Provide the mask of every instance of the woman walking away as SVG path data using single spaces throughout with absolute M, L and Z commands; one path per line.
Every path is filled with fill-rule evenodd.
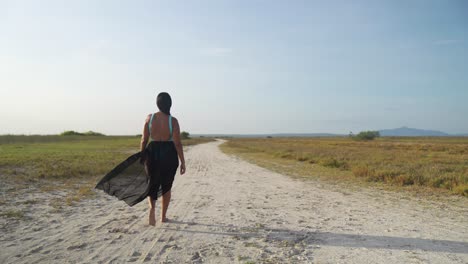
M 145 122 L 139 152 L 132 155 L 119 164 L 102 178 L 98 183 L 95 188 L 102 190 L 108 194 L 126 202 L 129 206 L 133 206 L 147 198 L 150 206 L 149 219 L 149 225 L 155 225 L 155 202 L 157 198 L 162 196 L 161 218 L 161 222 L 167 222 L 166 213 L 170 202 L 172 185 L 179 163 L 179 158 L 181 163 L 180 170 L 181 175 L 185 173 L 185 163 L 182 145 L 180 138 L 180 128 L 177 119 L 170 115 L 170 109 L 172 104 L 172 100 L 168 93 L 160 93 L 157 98 L 157 105 L 160 111 L 156 113 L 148 115 Z
M 168 93 L 163 92 L 158 95 L 156 101 L 159 112 L 148 115 L 145 121 L 140 147 L 141 153 L 141 161 L 144 165 L 149 181 L 148 199 L 149 207 L 149 224 L 154 226 L 156 222 L 155 217 L 155 203 L 158 197 L 162 196 L 161 203 L 161 222 L 167 222 L 166 214 L 168 209 L 171 197 L 171 190 L 175 174 L 178 168 L 180 158 L 180 174 L 185 174 L 185 163 L 182 144 L 180 138 L 180 127 L 177 119 L 171 116 L 170 111 L 172 104 L 172 99 Z

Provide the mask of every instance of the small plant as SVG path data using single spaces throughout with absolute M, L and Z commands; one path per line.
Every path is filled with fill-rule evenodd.
M 253 242 L 245 242 L 244 245 L 246 247 L 250 247 L 261 248 L 261 245 L 257 244 L 259 243 Z
M 319 161 L 319 164 L 325 167 L 334 168 L 338 168 L 347 169 L 348 167 L 347 163 L 343 161 L 340 161 L 334 158 L 328 158 L 330 157 L 326 158 L 325 158 Z
M 24 212 L 17 210 L 8 210 L 5 212 L 0 214 L 2 216 L 8 218 L 23 219 L 25 215 L 24 216 Z
M 238 261 L 242 261 L 250 259 L 248 258 L 250 257 L 243 256 L 238 256 Z
M 468 184 L 463 184 L 461 185 L 460 185 L 454 188 L 454 192 L 461 195 L 468 197 Z
M 185 131 L 182 131 L 181 134 L 181 139 L 190 139 L 190 133 Z

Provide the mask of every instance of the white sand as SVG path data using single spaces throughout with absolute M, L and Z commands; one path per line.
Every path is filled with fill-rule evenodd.
M 366 189 L 350 190 L 312 180 L 304 182 L 275 173 L 221 153 L 218 148 L 219 141 L 192 147 L 187 153 L 187 175 L 177 175 L 173 191 L 173 199 L 168 214 L 173 222 L 152 227 L 147 225 L 147 201 L 130 208 L 124 203 L 99 191 L 96 199 L 84 201 L 56 212 L 45 202 L 29 205 L 25 220 L 0 219 L 0 263 L 245 263 L 251 261 L 257 263 L 468 263 L 468 213 L 466 200 L 455 199 L 453 204 L 422 200 L 401 194 Z M 45 194 L 37 192 L 16 200 L 38 199 L 49 200 L 64 195 L 59 193 Z M 11 205 L 0 205 L 1 210 L 6 210 Z

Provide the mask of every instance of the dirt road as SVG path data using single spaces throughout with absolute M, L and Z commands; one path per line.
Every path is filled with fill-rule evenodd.
M 132 208 L 100 191 L 95 199 L 87 200 L 54 213 L 46 203 L 28 207 L 30 211 L 26 215 L 31 219 L 23 221 L 1 220 L 0 263 L 65 263 L 150 263 L 468 263 L 468 207 L 450 205 L 413 198 L 398 194 L 366 189 L 345 189 L 312 180 L 305 182 L 275 173 L 222 153 L 218 148 L 219 141 L 191 147 L 187 152 L 187 172 L 184 176 L 177 175 L 173 189 L 173 200 L 168 212 L 171 222 L 153 227 L 147 225 L 147 203 L 140 203 Z M 50 199 L 61 194 L 49 194 L 33 193 L 34 198 Z

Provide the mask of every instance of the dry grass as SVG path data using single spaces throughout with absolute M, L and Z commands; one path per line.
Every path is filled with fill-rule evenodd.
M 468 138 L 381 138 L 377 140 L 368 142 L 356 141 L 346 138 L 275 138 L 271 139 L 232 139 L 220 147 L 226 152 L 237 154 L 268 168 L 303 176 L 320 175 L 324 177 L 355 179 L 370 182 L 380 182 L 394 186 L 407 186 L 434 189 L 443 189 L 456 194 L 468 196 Z

